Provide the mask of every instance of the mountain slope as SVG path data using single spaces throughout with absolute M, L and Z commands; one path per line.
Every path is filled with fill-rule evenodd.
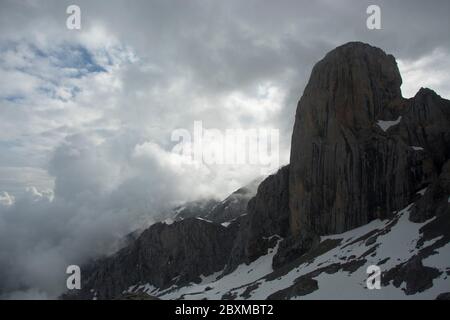
M 163 299 L 332 299 L 435 299 L 440 294 L 450 291 L 450 262 L 447 258 L 450 254 L 450 214 L 434 217 L 423 223 L 413 223 L 408 219 L 413 203 L 389 219 L 373 221 L 366 225 L 338 235 L 322 237 L 319 245 L 313 250 L 284 267 L 274 271 L 272 267 L 272 260 L 278 248 L 278 244 L 267 253 L 248 265 L 242 264 L 231 273 L 221 277 L 219 273 L 203 278 L 202 283 L 179 287 L 175 286 L 166 290 L 159 290 L 149 285 L 134 286 L 129 288 L 128 292 L 145 292 Z M 370 290 L 366 288 L 367 270 L 368 265 L 378 265 L 382 271 L 382 290 Z M 444 225 L 445 229 L 437 227 Z

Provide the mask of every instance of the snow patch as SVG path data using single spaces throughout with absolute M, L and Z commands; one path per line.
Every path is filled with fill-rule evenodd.
M 377 123 L 377 124 L 382 130 L 386 132 L 389 128 L 398 124 L 399 123 L 400 123 L 402 117 L 400 115 L 397 120 L 391 121 L 378 120 Z
M 213 222 L 204 218 L 200 217 L 196 217 L 195 219 L 204 221 L 209 223 L 213 223 Z
M 420 194 L 422 196 L 426 193 L 427 187 L 426 187 L 422 189 L 417 192 L 417 194 Z
M 445 270 L 450 270 L 450 264 L 449 260 L 450 252 L 450 243 L 448 243 L 440 248 L 439 248 L 435 250 L 435 254 L 431 255 L 428 257 L 422 260 L 423 265 L 439 269 L 442 271 Z M 438 240 L 440 239 L 435 239 Z
M 170 225 L 174 223 L 174 220 L 170 218 L 168 218 L 163 221 L 161 222 L 167 225 Z
M 169 290 L 157 296 L 162 299 L 177 299 L 181 297 L 188 300 L 193 299 L 221 299 L 224 294 L 231 293 L 239 298 L 239 297 L 246 289 L 245 284 L 252 283 L 272 272 L 272 260 L 278 249 L 279 241 L 273 249 L 269 249 L 267 255 L 262 256 L 248 265 L 244 264 L 239 265 L 233 272 L 222 277 L 220 279 L 208 282 L 203 280 L 201 284 L 194 284 L 176 289 Z

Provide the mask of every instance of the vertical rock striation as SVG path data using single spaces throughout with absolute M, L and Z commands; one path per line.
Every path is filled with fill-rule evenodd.
M 436 174 L 435 165 L 448 156 L 448 138 L 442 137 L 442 121 L 448 123 L 448 119 L 441 120 L 430 132 L 432 137 L 428 136 L 426 130 L 417 129 L 417 122 L 428 122 L 423 119 L 430 115 L 433 119 L 443 112 L 428 110 L 425 116 L 422 110 L 425 105 L 433 109 L 444 104 L 438 97 L 427 97 L 428 93 L 420 93 L 412 100 L 402 99 L 400 87 L 402 81 L 394 57 L 386 54 L 381 49 L 357 42 L 352 42 L 337 48 L 329 53 L 314 67 L 308 84 L 298 105 L 292 138 L 289 185 L 290 227 L 293 235 L 312 231 L 320 235 L 340 233 L 366 223 L 373 219 L 386 216 L 409 203 L 419 188 L 429 183 Z M 430 148 L 436 159 L 411 147 L 412 141 Z M 403 127 L 402 134 L 395 134 L 395 126 Z M 434 151 L 445 146 L 447 151 Z
M 240 226 L 228 263 L 225 273 L 232 271 L 241 263 L 249 263 L 261 256 L 267 254 L 267 250 L 275 245 L 277 240 L 288 235 L 289 231 L 289 195 L 288 191 L 289 165 L 281 168 L 278 172 L 265 179 L 259 186 L 256 196 L 249 201 L 247 209 L 247 215 L 241 218 Z

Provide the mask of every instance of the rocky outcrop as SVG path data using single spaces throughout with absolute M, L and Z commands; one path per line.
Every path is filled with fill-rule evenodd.
M 399 265 L 385 273 L 383 279 L 383 285 L 387 285 L 391 280 L 394 286 L 399 287 L 404 283 L 406 284 L 404 290 L 407 295 L 411 295 L 420 292 L 425 291 L 433 286 L 433 280 L 440 276 L 441 272 L 435 268 L 423 266 L 422 261 L 417 255 L 407 262 Z
M 398 126 L 394 127 L 392 131 L 392 135 L 399 135 L 408 145 L 413 146 L 417 149 L 421 149 L 430 156 L 437 171 L 439 172 L 442 166 L 450 156 L 450 101 L 443 99 L 432 90 L 425 88 L 421 88 L 415 96 L 405 102 L 406 106 L 401 121 Z
M 231 221 L 247 213 L 247 207 L 250 200 L 252 198 L 255 196 L 257 189 L 262 180 L 263 179 L 256 179 L 249 184 L 237 190 L 230 195 L 225 199 L 219 203 L 215 205 L 205 217 L 207 219 L 217 223 L 222 223 Z
M 214 199 L 201 199 L 192 201 L 176 207 L 174 208 L 172 213 L 168 217 L 173 216 L 174 220 L 179 221 L 187 218 L 204 217 L 208 215 L 214 207 L 220 203 L 220 202 Z
M 130 286 L 148 284 L 160 288 L 165 288 L 174 284 L 181 285 L 200 280 L 200 275 L 208 275 L 223 270 L 231 251 L 232 245 L 238 225 L 231 225 L 227 228 L 220 225 L 193 218 L 189 218 L 172 224 L 158 223 L 145 230 L 135 242 L 113 255 L 82 268 L 83 275 L 82 289 L 74 295 L 65 295 L 65 299 L 90 299 L 94 298 L 101 299 L 109 299 L 121 296 Z
M 320 237 L 316 233 L 307 230 L 303 230 L 300 234 L 293 236 L 291 235 L 284 239 L 280 242 L 278 250 L 276 254 L 273 258 L 272 265 L 273 269 L 277 269 L 282 267 L 290 263 L 316 247 L 320 242 Z
M 450 300 L 450 292 L 447 292 L 439 294 L 436 298 L 436 300 Z
M 436 175 L 437 168 L 448 156 L 449 149 L 448 130 L 450 124 L 448 116 L 449 102 L 426 90 L 421 90 L 415 98 L 408 100 L 402 98 L 400 89 L 401 78 L 394 58 L 381 50 L 366 44 L 354 42 L 337 48 L 329 53 L 313 69 L 310 80 L 298 105 L 292 140 L 289 186 L 290 220 L 291 231 L 295 235 L 305 232 L 314 232 L 320 235 L 339 233 L 362 225 L 376 218 L 385 217 L 409 203 L 418 190 L 430 183 Z M 428 152 L 420 152 L 413 146 L 426 148 Z M 394 130 L 398 122 L 399 129 Z
M 438 216 L 446 213 L 450 213 L 450 205 L 449 201 L 450 197 L 450 160 L 448 160 L 442 168 L 439 177 L 425 189 L 423 189 L 423 196 L 417 200 L 412 210 L 410 217 L 411 221 L 416 222 L 424 222 L 434 216 Z
M 250 199 L 255 196 L 258 185 L 262 182 L 262 177 L 254 180 L 247 185 L 238 189 L 232 193 L 222 201 L 218 201 L 214 199 L 203 199 L 189 202 L 175 208 L 172 215 L 176 221 L 177 221 L 187 218 L 200 217 L 216 223 L 222 223 L 229 222 L 247 213 L 247 206 Z
M 242 263 L 249 263 L 262 255 L 266 254 L 268 249 L 274 246 L 279 239 L 288 235 L 289 227 L 288 184 L 289 170 L 289 166 L 285 166 L 276 173 L 265 179 L 259 186 L 256 196 L 250 200 L 247 208 L 248 214 L 242 218 L 240 227 L 229 261 L 226 272 L 230 272 L 238 265 Z

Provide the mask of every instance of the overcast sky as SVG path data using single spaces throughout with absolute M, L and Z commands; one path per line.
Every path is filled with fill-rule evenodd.
M 0 184 L 0 294 L 4 297 L 55 297 L 65 286 L 65 265 L 79 264 L 107 250 L 115 240 L 173 204 L 206 196 L 222 197 L 260 175 L 260 167 L 251 165 L 198 167 L 187 164 L 172 154 L 171 134 L 176 127 L 191 130 L 195 120 L 202 120 L 204 127 L 223 130 L 237 128 L 274 128 L 280 131 L 280 164 L 287 163 L 295 108 L 314 64 L 333 48 L 349 41 L 363 41 L 379 47 L 396 57 L 403 77 L 402 93 L 409 98 L 422 86 L 430 87 L 443 97 L 450 97 L 449 1 L 337 1 L 333 0 L 309 1 L 216 0 L 105 1 L 0 1 Z M 67 30 L 66 7 L 76 3 L 81 9 L 81 30 Z M 381 30 L 368 30 L 366 8 L 370 3 L 381 6 Z

